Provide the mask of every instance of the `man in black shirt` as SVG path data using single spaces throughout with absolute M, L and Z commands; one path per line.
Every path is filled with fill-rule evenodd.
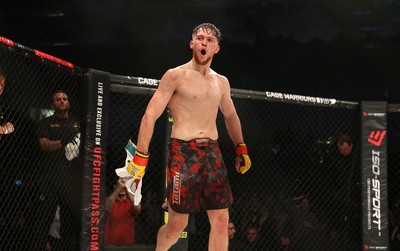
M 76 250 L 78 238 L 79 217 L 78 212 L 80 195 L 77 190 L 79 182 L 79 170 L 77 170 L 76 160 L 79 153 L 80 138 L 80 134 L 79 130 L 80 126 L 79 120 L 70 116 L 69 112 L 70 106 L 68 95 L 63 91 L 59 90 L 54 93 L 51 100 L 51 108 L 54 109 L 54 115 L 40 120 L 38 124 L 38 135 L 40 147 L 43 152 L 43 161 L 44 169 L 42 175 L 46 183 L 48 190 L 45 190 L 45 194 L 47 209 L 44 217 L 45 225 L 49 234 L 46 245 L 51 246 L 52 250 Z
M 358 250 L 361 246 L 360 232 L 361 226 L 361 199 L 360 176 L 361 175 L 360 156 L 359 149 L 354 143 L 349 134 L 345 133 L 338 133 L 336 140 L 338 152 L 336 156 L 332 159 L 329 167 L 330 171 L 327 176 L 330 180 L 329 187 L 329 191 L 330 195 L 328 197 L 331 203 L 330 206 L 330 210 L 336 210 L 336 212 L 330 211 L 330 224 L 333 231 L 337 233 L 342 240 L 341 242 L 346 244 L 350 241 L 352 244 L 351 250 Z

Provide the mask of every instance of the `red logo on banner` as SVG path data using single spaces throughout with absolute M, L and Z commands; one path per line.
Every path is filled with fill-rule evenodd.
M 368 137 L 368 142 L 376 146 L 380 146 L 386 134 L 386 130 L 382 130 L 384 131 L 371 131 L 369 138 Z

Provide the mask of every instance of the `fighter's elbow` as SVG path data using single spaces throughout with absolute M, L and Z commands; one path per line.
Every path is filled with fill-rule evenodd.
M 155 124 L 155 123 L 158 118 L 158 116 L 155 116 L 157 115 L 151 112 L 146 112 L 142 118 L 142 121 L 141 121 L 143 125 L 151 125 Z

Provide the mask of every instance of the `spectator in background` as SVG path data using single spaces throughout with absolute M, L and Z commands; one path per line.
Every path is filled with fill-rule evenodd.
M 289 203 L 285 202 L 287 203 L 283 203 L 280 205 L 276 205 L 276 207 L 274 211 L 274 221 L 276 224 L 279 241 L 279 248 L 276 249 L 278 250 L 292 250 L 292 241 L 293 229 L 293 225 L 291 221 L 290 213 L 292 212 L 292 208 L 287 205 Z
M 107 213 L 106 215 L 105 238 L 105 245 L 130 245 L 135 243 L 135 229 L 136 217 L 140 214 L 141 210 L 141 205 L 135 206 L 134 203 L 134 195 L 128 193 L 125 184 L 125 178 L 119 178 L 114 185 L 114 190 L 112 194 L 106 199 L 106 203 L 105 208 Z
M 233 240 L 235 236 L 236 232 L 235 226 L 233 222 L 231 220 L 228 225 L 228 234 L 229 240 Z
M 360 178 L 360 163 L 359 158 L 358 151 L 349 134 L 343 133 L 339 133 L 337 137 L 337 145 L 340 155 L 338 160 L 338 164 L 342 167 L 342 169 L 348 176 L 344 176 L 342 182 L 344 182 L 343 186 L 347 197 L 347 201 L 358 204 L 360 201 L 360 197 L 359 197 L 361 189 Z
M 268 244 L 266 243 L 262 243 L 260 236 L 260 231 L 259 227 L 255 226 L 249 226 L 246 230 L 246 237 L 244 242 L 242 245 L 240 250 L 246 251 L 263 250 L 268 250 Z
M 21 93 L 9 89 L 5 92 L 7 81 L 7 88 L 11 82 L 15 85 L 15 78 L 9 78 L 10 74 L 0 67 L 0 154 L 1 177 L 2 185 L 0 189 L 0 193 L 2 197 L 0 209 L 0 250 L 32 250 L 32 243 L 35 232 L 31 229 L 35 215 L 33 213 L 34 209 L 33 202 L 36 197 L 35 190 L 31 181 L 32 174 L 36 172 L 36 161 L 32 160 L 31 156 L 37 156 L 37 141 L 35 135 L 36 126 L 32 120 L 27 116 L 27 110 L 23 109 L 15 109 L 15 107 L 21 107 Z M 15 131 L 14 124 L 18 124 L 19 131 Z M 27 167 L 34 172 L 27 171 L 22 167 Z M 2 62 L 1 65 L 7 66 Z
M 244 201 L 242 201 L 244 209 L 242 213 L 241 211 L 240 217 L 236 217 L 238 220 L 236 225 L 237 229 L 240 233 L 245 233 L 245 232 L 249 225 L 255 226 L 258 224 L 259 210 L 261 202 L 260 202 L 259 198 L 255 195 L 254 195 L 249 198 L 245 198 Z
M 243 245 L 236 235 L 236 228 L 234 223 L 231 219 L 228 225 L 228 232 L 229 242 L 229 246 L 228 250 L 231 251 L 240 251 Z
M 0 139 L 2 135 L 4 135 L 12 133 L 14 131 L 14 127 L 12 123 L 10 122 L 4 122 L 3 119 L 3 114 L 1 110 L 0 108 Z M 3 93 L 5 88 L 6 77 L 4 72 L 2 68 L 0 68 L 0 97 Z
M 277 226 L 275 219 L 272 217 L 271 210 L 269 206 L 268 200 L 267 200 L 260 204 L 258 216 L 256 222 L 257 225 L 260 229 L 260 236 L 262 236 L 262 240 L 266 247 L 267 247 L 271 250 L 277 250 L 280 245 L 280 241 L 278 233 Z
M 341 218 L 334 217 L 335 214 L 330 214 L 330 230 L 336 232 L 340 241 L 345 242 L 350 241 L 354 243 L 354 249 L 350 249 L 353 250 L 360 249 L 361 245 L 361 236 L 360 232 L 361 226 L 361 169 L 359 155 L 359 149 L 357 148 L 349 134 L 345 133 L 339 132 L 336 138 L 338 153 L 328 166 L 329 170 L 328 176 L 331 184 L 329 192 L 330 204 L 329 208 L 336 208 L 339 210 L 336 214 Z
M 310 208 L 310 203 L 309 199 L 305 196 L 299 196 L 293 212 L 293 222 L 294 226 L 293 237 L 293 246 L 294 250 L 303 251 L 320 250 L 317 244 L 319 243 L 319 239 L 322 235 L 320 225 L 316 217 Z
M 70 116 L 69 112 L 70 108 L 69 97 L 65 91 L 59 90 L 51 96 L 51 108 L 54 109 L 54 115 L 40 120 L 38 124 L 37 129 L 39 144 L 43 154 L 43 166 L 42 177 L 45 183 L 41 197 L 43 199 L 42 208 L 39 212 L 43 214 L 40 224 L 45 224 L 45 231 L 48 239 L 46 244 L 49 250 L 78 250 L 80 218 L 79 213 L 80 199 L 80 183 L 78 177 L 82 177 L 77 169 L 76 161 L 79 153 L 80 138 L 80 134 L 79 130 L 80 126 L 79 120 Z M 52 228 L 59 225 L 59 229 Z M 56 210 L 59 206 L 59 212 Z

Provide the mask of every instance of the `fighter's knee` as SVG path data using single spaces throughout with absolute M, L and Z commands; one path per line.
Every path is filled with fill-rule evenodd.
M 173 222 L 169 223 L 168 222 L 167 230 L 167 234 L 169 238 L 178 238 L 186 226 L 188 224 L 184 222 Z
M 210 223 L 213 228 L 218 231 L 224 231 L 228 228 L 229 220 L 229 215 L 224 213 L 217 215 L 212 215 L 214 216 L 210 218 Z
M 222 233 L 227 233 L 228 231 L 228 224 L 215 224 L 211 226 L 215 231 Z
M 226 226 L 229 222 L 229 214 L 224 212 L 223 213 L 217 214 L 217 215 L 213 217 L 215 221 L 219 224 L 226 224 Z

